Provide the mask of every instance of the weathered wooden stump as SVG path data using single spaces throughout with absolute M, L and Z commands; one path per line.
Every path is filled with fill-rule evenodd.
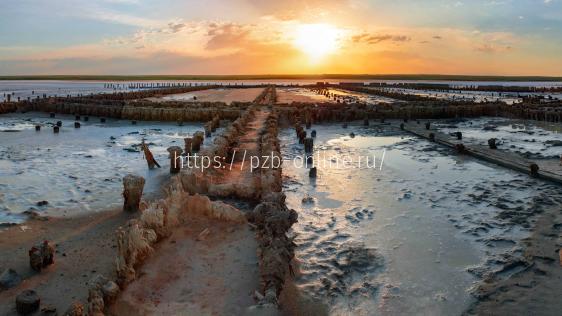
M 488 144 L 490 149 L 497 149 L 496 138 L 492 138 L 488 140 Z
M 306 166 L 307 168 L 311 168 L 314 164 L 314 157 L 311 155 L 306 155 Z
M 313 146 L 314 148 L 313 142 L 313 138 L 306 138 L 305 137 L 304 142 L 305 153 L 312 153 L 313 151 Z
M 143 177 L 130 174 L 123 178 L 124 191 L 123 192 L 124 202 L 124 206 L 123 208 L 125 211 L 134 212 L 138 211 L 145 182 L 145 180 Z
M 157 166 L 159 168 L 161 167 L 155 159 L 151 151 L 149 150 L 148 145 L 144 142 L 144 138 L 141 145 L 141 147 L 142 149 L 149 169 L 153 169 Z
M 40 303 L 40 299 L 37 293 L 33 290 L 25 290 L 16 296 L 16 309 L 19 314 L 26 315 L 31 314 L 35 312 L 39 309 Z
M 538 177 L 539 167 L 536 163 L 531 163 L 529 167 L 530 169 L 530 175 L 533 177 Z
M 459 131 L 455 133 L 455 135 L 457 138 L 457 140 L 462 140 L 462 132 Z
M 182 149 L 178 146 L 172 146 L 167 149 L 169 153 L 170 157 L 170 173 L 175 174 L 175 173 L 179 173 L 181 169 L 181 161 L 182 161 L 181 157 Z
M 311 137 L 314 138 L 315 138 L 317 134 L 316 130 L 312 130 L 311 133 Z
M 61 127 L 62 127 L 62 121 L 57 121 L 56 124 L 56 126 Z
M 76 128 L 80 128 L 81 126 L 80 122 L 74 122 L 74 127 Z
M 46 240 L 41 244 L 33 247 L 28 251 L 30 267 L 34 270 L 40 272 L 44 268 L 50 265 L 54 264 L 55 248 L 49 243 L 50 242 Z
M 191 138 L 184 138 L 184 151 L 186 155 L 191 155 L 192 153 L 192 145 L 193 139 Z
M 430 122 L 426 122 L 425 125 L 426 130 L 430 130 L 431 124 Z
M 312 178 L 316 178 L 317 176 L 317 167 L 312 167 L 311 169 L 310 167 L 309 173 L 309 177 Z
M 195 152 L 199 151 L 204 141 L 204 133 L 200 131 L 198 131 L 194 133 L 192 143 L 192 151 Z
M 60 130 L 59 126 L 55 126 L 57 125 L 53 126 L 53 132 L 55 133 L 59 133 L 59 128 Z
M 36 131 L 40 131 L 41 130 L 41 126 L 40 125 L 36 125 L 35 128 Z

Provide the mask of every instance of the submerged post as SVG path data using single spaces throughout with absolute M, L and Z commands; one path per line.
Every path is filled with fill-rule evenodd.
M 490 149 L 497 149 L 496 139 L 494 138 L 492 138 L 488 140 L 488 144 Z
M 458 140 L 462 140 L 462 132 L 458 131 L 457 133 L 456 131 L 456 136 Z
M 530 170 L 530 175 L 533 177 L 538 177 L 539 166 L 535 163 L 533 163 L 529 166 Z
M 312 153 L 313 151 L 313 138 L 306 138 L 305 137 L 304 142 L 305 153 Z
M 140 176 L 129 174 L 123 178 L 124 189 L 123 193 L 124 201 L 124 211 L 134 212 L 138 211 L 141 198 L 145 182 L 144 178 Z

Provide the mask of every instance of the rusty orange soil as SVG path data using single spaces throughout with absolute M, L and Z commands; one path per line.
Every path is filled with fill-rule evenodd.
M 0 315 L 17 315 L 15 308 L 15 296 L 25 289 L 31 289 L 36 290 L 41 299 L 41 306 L 52 305 L 56 307 L 60 315 L 75 301 L 87 302 L 88 292 L 88 281 L 97 274 L 102 274 L 108 277 L 113 277 L 115 268 L 116 248 L 115 235 L 114 231 L 135 215 L 116 210 L 111 210 L 85 216 L 66 218 L 51 218 L 45 221 L 41 220 L 31 220 L 23 224 L 0 230 L 0 270 L 11 268 L 16 270 L 24 281 L 18 286 L 6 291 L 0 292 Z M 55 264 L 38 273 L 30 268 L 28 258 L 28 250 L 35 244 L 47 239 L 56 245 L 56 251 Z
M 110 313 L 114 315 L 241 315 L 245 309 L 254 304 L 253 293 L 259 286 L 258 260 L 256 253 L 257 246 L 254 235 L 247 224 L 234 224 L 203 218 L 190 218 L 189 223 L 174 230 L 171 236 L 158 243 L 155 249 L 155 254 L 144 262 L 138 272 L 140 277 L 129 285 L 111 308 Z

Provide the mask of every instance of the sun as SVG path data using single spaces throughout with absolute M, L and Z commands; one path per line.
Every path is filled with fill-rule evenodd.
M 341 33 L 339 29 L 329 24 L 305 24 L 299 26 L 296 30 L 295 34 L 294 45 L 313 60 L 319 60 L 338 49 L 338 41 Z

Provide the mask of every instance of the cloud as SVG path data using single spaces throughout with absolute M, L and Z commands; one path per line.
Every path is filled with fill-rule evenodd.
M 396 42 L 407 42 L 411 40 L 410 36 L 403 35 L 381 34 L 375 34 L 363 33 L 361 34 L 355 35 L 351 38 L 354 43 L 376 44 L 387 41 Z
M 251 31 L 249 27 L 238 24 L 232 23 L 228 23 L 220 25 L 213 23 L 209 27 L 207 34 L 210 38 L 206 44 L 206 49 L 213 50 L 234 47 L 243 47 L 245 42 L 246 44 L 249 40 L 249 36 Z
M 511 46 L 503 45 L 499 45 L 491 43 L 484 43 L 474 48 L 476 49 L 474 50 L 480 51 L 479 52 L 492 54 L 497 53 L 509 51 L 513 49 Z

